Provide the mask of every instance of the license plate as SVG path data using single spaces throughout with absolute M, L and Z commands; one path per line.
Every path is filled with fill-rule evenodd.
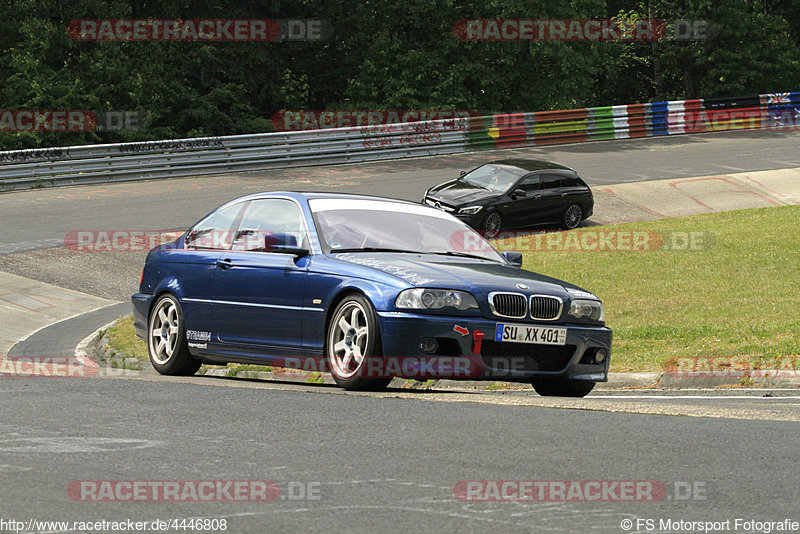
M 510 342 L 555 345 L 566 345 L 567 328 L 544 327 L 519 324 L 496 323 L 495 341 L 500 342 Z

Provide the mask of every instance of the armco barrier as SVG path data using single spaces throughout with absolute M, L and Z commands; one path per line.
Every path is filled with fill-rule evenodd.
M 545 146 L 566 143 L 710 132 L 734 129 L 794 129 L 800 126 L 800 92 L 730 98 L 699 99 L 566 110 L 491 115 L 438 120 L 317 130 L 145 142 L 46 148 L 0 152 L 0 190 L 59 185 L 215 174 L 230 172 L 373 161 L 420 156 L 460 153 L 475 150 L 529 146 Z

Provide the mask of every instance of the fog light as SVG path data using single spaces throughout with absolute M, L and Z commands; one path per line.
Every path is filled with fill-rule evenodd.
M 598 349 L 596 353 L 595 358 L 596 363 L 600 364 L 604 362 L 607 356 L 607 353 L 605 349 Z
M 418 344 L 418 347 L 421 352 L 428 353 L 432 353 L 436 351 L 438 347 L 437 343 L 434 339 L 430 338 L 421 338 Z

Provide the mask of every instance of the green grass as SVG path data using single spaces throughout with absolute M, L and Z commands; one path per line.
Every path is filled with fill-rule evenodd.
M 800 206 L 754 209 L 577 230 L 641 230 L 662 232 L 706 232 L 712 236 L 711 247 L 696 251 L 605 252 L 524 252 L 524 268 L 568 281 L 595 293 L 603 300 L 607 325 L 614 330 L 611 366 L 613 371 L 660 370 L 673 359 L 698 356 L 747 357 L 796 355 L 800 349 L 800 316 L 797 305 L 800 294 Z M 514 244 L 506 240 L 501 249 L 512 249 Z
M 123 352 L 126 356 L 135 358 L 149 363 L 149 358 L 146 344 L 136 336 L 133 326 L 133 316 L 129 315 L 121 319 L 112 327 L 107 330 L 107 334 L 109 338 L 109 346 L 117 352 Z
M 245 372 L 252 373 L 252 376 L 257 376 L 256 373 L 263 372 L 269 372 L 275 370 L 269 366 L 263 366 L 247 364 L 238 364 L 232 363 L 227 365 L 229 370 L 226 376 L 230 377 L 234 377 L 241 372 Z
M 306 383 L 312 384 L 323 383 L 324 383 L 324 378 L 321 372 L 310 372 L 306 378 Z
M 613 252 L 524 252 L 524 268 L 568 281 L 595 293 L 603 300 L 607 325 L 614 330 L 611 371 L 659 371 L 677 358 L 698 357 L 768 357 L 797 355 L 800 350 L 800 206 L 784 207 L 747 210 L 592 228 L 587 230 L 625 230 L 667 232 L 706 232 L 712 236 L 712 247 L 693 251 Z M 126 317 L 109 330 L 112 348 L 131 356 L 148 361 L 146 345 L 134 335 L 131 317 Z M 257 367 L 228 365 L 237 372 Z M 515 243 L 500 243 L 502 249 L 514 248 Z

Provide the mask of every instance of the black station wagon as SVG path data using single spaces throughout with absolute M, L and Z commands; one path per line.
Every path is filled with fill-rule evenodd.
M 502 229 L 515 229 L 546 224 L 557 224 L 566 229 L 576 228 L 582 221 L 592 215 L 594 202 L 591 190 L 573 169 L 556 163 L 523 159 L 509 159 L 496 161 L 482 165 L 468 172 L 463 172 L 459 178 L 437 185 L 426 192 L 423 203 L 439 208 L 454 215 L 488 237 L 494 236 Z

